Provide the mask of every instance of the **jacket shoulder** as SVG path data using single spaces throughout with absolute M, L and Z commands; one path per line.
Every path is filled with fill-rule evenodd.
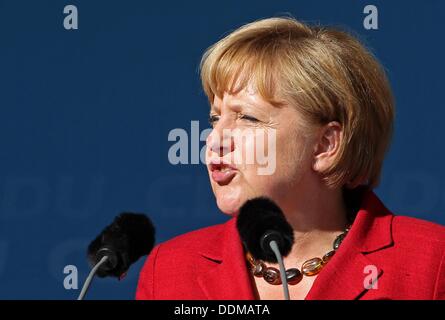
M 397 269 L 394 274 L 400 273 L 401 269 L 406 276 L 402 282 L 410 292 L 416 292 L 417 296 L 427 297 L 427 299 L 445 299 L 445 227 L 436 223 L 412 217 L 400 216 L 395 215 L 393 219 L 392 229 L 393 238 L 397 251 L 392 255 L 401 259 L 397 264 Z M 422 292 L 419 282 L 423 284 L 423 288 L 427 288 L 428 292 Z M 417 275 L 410 278 L 410 275 Z M 414 294 L 413 297 L 418 297 Z
M 412 217 L 397 215 L 395 215 L 393 221 L 393 232 L 398 233 L 403 233 L 412 236 L 416 238 L 427 238 L 432 240 L 445 241 L 445 227 L 439 224 L 424 220 Z
M 203 228 L 180 235 L 157 245 L 148 256 L 140 273 L 136 295 L 136 299 L 177 299 L 175 298 L 188 299 L 204 298 L 206 297 L 195 292 L 197 284 L 195 275 L 205 271 L 202 264 L 198 262 L 204 259 L 198 259 L 200 252 L 209 251 L 209 249 L 218 251 L 222 243 L 224 231 L 230 220 L 228 222 Z
M 163 253 L 166 254 L 179 251 L 187 253 L 188 252 L 192 252 L 196 253 L 202 249 L 206 248 L 210 245 L 221 240 L 224 230 L 226 226 L 227 222 L 224 223 L 206 227 L 182 234 L 171 239 L 161 243 Z

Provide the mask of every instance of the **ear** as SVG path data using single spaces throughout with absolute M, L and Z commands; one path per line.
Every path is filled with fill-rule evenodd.
M 323 172 L 330 167 L 335 160 L 336 157 L 341 144 L 342 136 L 342 127 L 340 123 L 333 121 L 324 126 L 320 128 L 319 137 L 317 142 L 314 148 L 315 149 L 313 163 L 313 170 L 317 172 Z

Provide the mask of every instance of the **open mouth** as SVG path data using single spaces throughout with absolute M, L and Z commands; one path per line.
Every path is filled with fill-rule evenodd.
M 233 166 L 228 164 L 222 163 L 211 163 L 209 167 L 211 172 L 211 176 L 213 180 L 217 183 L 221 185 L 225 185 L 231 182 L 231 181 L 237 173 L 237 169 Z

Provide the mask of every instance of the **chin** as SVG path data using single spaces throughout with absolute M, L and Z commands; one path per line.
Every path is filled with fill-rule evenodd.
M 221 211 L 225 214 L 232 216 L 236 216 L 239 212 L 239 210 L 242 204 L 239 198 L 232 198 L 218 197 L 217 195 L 217 205 L 220 210 Z

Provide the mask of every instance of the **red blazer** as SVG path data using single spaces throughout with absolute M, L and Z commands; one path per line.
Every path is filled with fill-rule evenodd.
M 445 227 L 410 217 L 394 216 L 380 201 L 373 192 L 369 191 L 365 195 L 352 227 L 336 254 L 317 276 L 305 299 L 445 299 Z M 236 217 L 225 223 L 209 227 L 182 235 L 159 245 L 153 249 L 141 271 L 136 295 L 136 299 L 241 299 L 255 299 L 254 293 L 241 242 L 236 227 Z M 363 272 L 367 265 L 375 265 L 378 271 L 377 288 L 367 290 L 364 285 L 365 278 L 369 273 Z

